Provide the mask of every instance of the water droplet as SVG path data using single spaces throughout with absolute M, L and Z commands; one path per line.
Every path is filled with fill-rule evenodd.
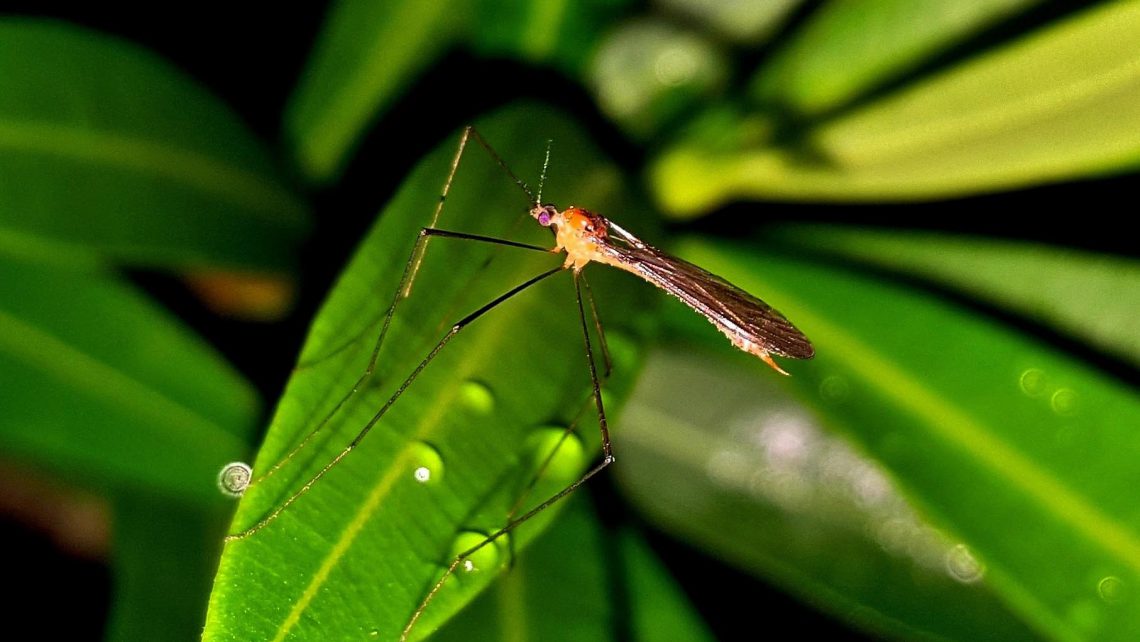
M 945 561 L 947 571 L 953 579 L 963 583 L 973 583 L 978 581 L 985 575 L 985 567 L 972 553 L 966 545 L 958 544 L 947 551 Z
M 1021 390 L 1024 394 L 1032 398 L 1038 398 L 1043 396 L 1047 393 L 1049 386 L 1047 376 L 1043 370 L 1036 368 L 1028 368 L 1021 373 L 1018 383 Z
M 551 425 L 540 427 L 527 440 L 526 446 L 529 453 L 532 468 L 539 472 L 539 480 L 553 480 L 565 486 L 578 479 L 586 463 L 584 448 L 580 438 L 573 432 L 567 432 L 565 427 Z
M 437 449 L 425 442 L 417 442 L 411 446 L 412 451 L 411 458 L 413 468 L 412 477 L 421 484 L 437 484 L 442 480 L 444 469 L 443 460 Z
M 851 395 L 851 385 L 847 378 L 836 375 L 831 375 L 826 377 L 820 382 L 819 389 L 820 395 L 824 401 L 835 403 L 844 401 Z
M 1079 406 L 1079 396 L 1075 391 L 1069 388 L 1060 388 L 1054 392 L 1050 399 L 1050 405 L 1054 412 L 1060 415 L 1067 416 L 1071 416 L 1077 413 Z
M 1103 601 L 1110 604 L 1116 604 L 1124 601 L 1126 587 L 1121 579 L 1115 576 L 1106 576 L 1100 580 L 1097 586 L 1097 590 L 1098 594 Z
M 476 531 L 463 531 L 457 537 L 452 547 L 451 555 L 456 558 L 470 551 L 466 558 L 462 560 L 457 569 L 462 574 L 468 574 L 497 569 L 502 558 L 500 551 L 500 547 L 504 542 L 506 536 L 502 536 L 494 542 L 487 543 L 487 535 Z M 480 545 L 477 550 L 470 550 Z
M 241 497 L 250 484 L 252 477 L 252 469 L 246 462 L 232 462 L 225 465 L 218 474 L 218 484 L 219 488 L 223 494 L 233 497 Z
M 373 639 L 378 639 L 380 636 L 380 631 L 376 629 L 373 629 L 369 631 L 369 637 Z
M 468 380 L 463 383 L 460 388 L 459 399 L 461 403 L 471 411 L 481 415 L 486 415 L 493 411 L 495 403 L 495 398 L 490 388 L 484 383 L 474 380 Z

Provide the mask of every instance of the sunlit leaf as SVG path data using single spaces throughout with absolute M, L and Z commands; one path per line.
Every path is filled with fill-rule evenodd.
M 1102 4 L 969 60 L 811 130 L 790 147 L 772 143 L 775 126 L 762 115 L 746 118 L 718 136 L 749 146 L 726 151 L 696 140 L 681 143 L 661 156 L 651 169 L 651 178 L 660 202 L 679 215 L 695 215 L 728 200 L 741 197 L 801 200 L 915 200 L 980 193 L 1131 170 L 1140 162 L 1140 50 L 1130 44 L 1140 39 L 1140 3 L 1128 2 Z
M 578 418 L 575 434 L 563 445 L 525 504 L 530 507 L 576 478 L 597 451 L 598 437 L 580 326 L 569 273 L 560 273 L 490 311 L 458 334 L 418 376 L 351 454 L 264 528 L 227 545 L 216 581 L 205 633 L 205 640 L 343 639 L 374 634 L 381 639 L 395 639 L 456 554 L 505 524 L 509 510 L 568 424 Z M 328 422 L 306 450 L 244 496 L 232 527 L 236 532 L 253 526 L 311 478 L 363 428 L 454 323 L 526 279 L 561 264 L 552 254 L 436 237 L 431 241 L 410 296 L 401 302 L 377 361 L 376 373 Z M 320 424 L 365 368 L 380 324 L 421 226 L 429 223 L 455 151 L 448 142 L 418 167 L 382 214 L 313 323 L 300 364 L 285 393 L 254 468 L 262 473 Z M 543 198 L 608 211 L 636 211 L 621 200 L 623 185 L 580 133 L 541 107 L 518 107 L 485 122 L 480 128 L 516 173 L 531 182 L 541 164 L 546 138 L 556 143 Z M 530 198 L 471 140 L 437 225 L 441 228 L 515 238 L 549 247 L 550 234 L 525 216 Z M 424 613 L 412 637 L 426 635 L 476 595 L 508 562 L 510 546 L 499 540 L 473 557 L 476 571 L 451 577 Z M 608 273 L 596 270 L 589 278 L 604 320 L 616 370 L 607 385 L 619 392 L 636 364 L 634 344 L 623 327 L 637 295 L 610 293 Z M 519 551 L 554 512 L 552 508 L 510 534 Z
M 0 20 L 0 247 L 0 252 L 55 263 L 90 263 L 108 259 L 140 265 L 187 268 L 213 266 L 280 270 L 292 264 L 292 253 L 306 226 L 306 206 L 282 181 L 264 147 L 223 103 L 164 61 L 133 44 L 64 23 L 9 18 Z
M 777 104 L 801 116 L 811 116 L 849 101 L 886 80 L 923 62 L 932 55 L 1002 19 L 1039 4 L 1039 0 L 878 0 L 872 3 L 831 2 L 821 6 L 791 38 L 791 42 L 763 64 L 753 77 L 752 95 L 760 102 Z

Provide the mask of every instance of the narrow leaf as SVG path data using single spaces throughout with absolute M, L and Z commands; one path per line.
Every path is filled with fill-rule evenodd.
M 107 259 L 145 265 L 185 267 L 221 266 L 279 270 L 291 264 L 291 251 L 304 231 L 306 206 L 283 184 L 264 147 L 222 103 L 167 63 L 132 44 L 64 23 L 9 18 L 0 20 L 0 176 L 0 252 L 57 263 L 89 263 Z
M 436 57 L 455 41 L 468 2 L 442 3 L 401 0 L 379 3 L 366 0 L 342 0 L 331 5 L 326 21 L 304 73 L 289 103 L 285 117 L 285 138 L 297 165 L 310 180 L 321 183 L 334 179 L 340 172 L 368 124 L 405 91 L 413 77 L 431 64 Z
M 353 451 L 263 529 L 227 545 L 215 583 L 205 634 L 206 641 L 336 639 L 373 635 L 395 640 L 450 562 L 463 549 L 505 525 L 510 510 L 569 424 L 576 426 L 522 506 L 533 506 L 576 478 L 597 452 L 598 438 L 580 327 L 569 274 L 561 273 L 512 298 L 463 329 L 414 380 Z M 254 469 L 260 475 L 331 416 L 309 446 L 243 498 L 232 528 L 236 533 L 254 526 L 305 484 L 364 428 L 454 323 L 532 276 L 562 263 L 554 254 L 433 237 L 409 297 L 400 302 L 371 378 L 335 414 L 329 414 L 365 369 L 381 324 L 422 225 L 429 225 L 455 151 L 447 142 L 418 167 L 380 217 L 315 320 L 298 367 L 280 404 Z M 579 132 L 541 107 L 519 106 L 484 122 L 480 129 L 519 176 L 533 177 L 541 164 L 545 139 L 555 143 L 544 199 L 606 211 L 634 211 L 622 206 L 620 181 Z M 548 245 L 551 237 L 525 215 L 530 199 L 472 139 L 436 226 Z M 415 640 L 429 633 L 483 589 L 508 562 L 512 546 L 504 539 L 484 547 L 472 560 L 474 570 L 451 577 L 436 596 L 413 632 Z M 636 362 L 632 342 L 621 328 L 638 297 L 608 294 L 608 273 L 599 271 L 589 277 L 606 325 L 616 373 L 607 384 L 616 394 Z M 514 550 L 520 550 L 555 512 L 552 508 L 510 534 Z
M 834 2 L 823 5 L 792 38 L 790 42 L 760 68 L 753 77 L 752 94 L 759 102 L 778 105 L 800 116 L 811 116 L 843 104 L 889 79 L 923 62 L 940 51 L 1002 19 L 1039 4 L 1039 0 L 880 0 L 873 3 Z
M 1140 335 L 1136 331 L 1136 311 L 1140 309 L 1140 260 L 1028 243 L 907 231 L 890 231 L 819 226 L 790 226 L 774 231 L 774 236 L 784 242 L 926 277 L 1039 320 L 1077 338 L 1140 364 Z
M 659 200 L 677 215 L 694 215 L 735 197 L 856 201 L 879 200 L 920 200 L 997 191 L 1074 178 L 1130 171 L 1140 162 L 1140 52 L 1130 44 L 1140 39 L 1140 2 L 1105 3 L 935 76 L 808 132 L 796 148 L 760 145 L 734 152 L 715 151 L 701 142 L 681 143 L 661 157 L 650 170 Z M 763 131 L 764 123 L 748 121 L 735 126 L 742 131 Z
M 1140 622 L 1140 522 L 1130 492 L 1140 481 L 1134 462 L 1140 451 L 1134 427 L 1140 424 L 1140 399 L 1134 390 L 1077 361 L 1011 329 L 920 293 L 805 262 L 759 257 L 754 253 L 690 242 L 684 255 L 768 297 L 816 341 L 817 358 L 810 364 L 791 364 L 791 381 L 829 424 L 841 429 L 884 465 L 918 509 L 947 534 L 963 540 L 983 567 L 984 582 L 1032 627 L 1054 639 L 1132 640 Z
M 558 520 L 518 558 L 513 568 L 430 639 L 436 642 L 468 640 L 534 640 L 570 642 L 631 639 L 646 642 L 681 640 L 696 642 L 712 639 L 697 614 L 643 538 L 627 530 L 615 531 L 603 529 L 583 496 L 575 496 Z
M 0 260 L 0 405 L 5 409 L 0 425 L 0 449 L 9 457 L 30 461 L 77 482 L 126 490 L 140 489 L 194 503 L 217 506 L 224 501 L 216 487 L 216 476 L 223 463 L 244 456 L 257 408 L 253 391 L 217 354 L 165 312 L 133 289 L 110 277 Z
M 681 346 L 651 355 L 623 416 L 623 430 L 618 437 L 623 466 L 616 472 L 631 500 L 659 526 L 741 568 L 773 582 L 800 599 L 878 637 L 904 639 L 974 640 L 978 639 L 1035 640 L 1039 637 L 998 601 L 976 572 L 963 566 L 967 554 L 958 543 L 924 523 L 898 494 L 886 474 L 840 439 L 826 433 L 764 367 L 726 348 L 716 335 L 705 350 Z

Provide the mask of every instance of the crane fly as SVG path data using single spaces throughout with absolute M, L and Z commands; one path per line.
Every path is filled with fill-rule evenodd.
M 724 279 L 688 262 L 668 254 L 647 244 L 605 217 L 573 206 L 561 211 L 551 204 L 534 205 L 530 212 L 540 225 L 552 228 L 556 237 L 556 247 L 551 251 L 567 253 L 563 268 L 578 272 L 591 262 L 606 264 L 636 275 L 680 300 L 708 320 L 738 348 L 756 356 L 782 374 L 787 374 L 770 355 L 802 359 L 814 357 L 814 349 L 808 338 L 774 308 Z
M 227 541 L 246 539 L 268 525 L 344 459 L 362 440 L 430 362 L 455 335 L 506 300 L 557 273 L 569 270 L 573 276 L 578 314 L 601 437 L 602 458 L 575 481 L 519 516 L 528 488 L 511 509 L 503 527 L 487 536 L 483 541 L 459 554 L 427 593 L 410 618 L 398 639 L 407 640 L 417 621 L 447 579 L 475 552 L 505 535 L 519 525 L 565 497 L 614 461 L 611 443 L 586 312 L 589 308 L 609 368 L 603 330 L 587 283 L 584 298 L 582 269 L 591 263 L 605 264 L 635 275 L 675 297 L 708 320 L 738 348 L 759 358 L 781 374 L 787 374 L 772 357 L 807 359 L 815 354 L 808 338 L 774 308 L 715 274 L 649 245 L 604 216 L 573 205 L 564 209 L 542 201 L 542 188 L 550 158 L 549 145 L 536 194 L 517 177 L 477 130 L 470 126 L 464 129 L 431 222 L 421 229 L 383 322 L 368 366 L 352 388 L 312 430 L 271 468 L 250 482 L 251 486 L 267 479 L 296 456 L 363 385 L 374 370 L 381 347 L 400 301 L 410 295 L 430 238 L 442 237 L 565 255 L 561 264 L 521 283 L 454 323 L 351 441 L 303 485 L 251 527 L 226 536 Z M 528 197 L 530 217 L 554 234 L 554 247 L 550 247 L 443 229 L 436 226 L 466 146 L 471 139 L 475 139 Z M 567 436 L 575 429 L 572 423 L 564 432 Z

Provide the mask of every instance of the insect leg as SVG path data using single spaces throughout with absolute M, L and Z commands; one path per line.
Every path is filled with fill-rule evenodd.
M 582 294 L 582 288 L 578 272 L 574 272 L 574 280 L 577 304 L 592 388 L 592 394 L 597 411 L 602 442 L 603 459 L 588 470 L 582 477 L 520 516 L 510 520 L 506 525 L 490 535 L 480 543 L 460 553 L 451 563 L 440 578 L 432 587 L 412 615 L 400 636 L 400 642 L 406 642 L 416 623 L 447 580 L 466 559 L 479 550 L 490 544 L 573 492 L 612 463 L 615 459 L 612 452 L 612 446 L 592 347 Z

